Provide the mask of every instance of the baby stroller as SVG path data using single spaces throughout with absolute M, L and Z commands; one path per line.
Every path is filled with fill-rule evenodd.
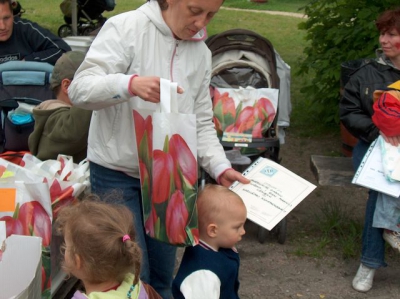
M 31 114 L 33 107 L 39 104 L 43 101 L 54 98 L 53 92 L 50 87 L 50 80 L 53 69 L 53 66 L 47 63 L 30 61 L 10 61 L 0 65 L 0 153 L 7 151 L 29 151 L 28 144 L 28 138 L 34 127 L 34 120 Z
M 248 161 L 245 165 L 241 163 L 235 165 L 235 160 L 231 160 L 233 167 L 242 173 L 247 166 L 261 156 L 279 163 L 280 142 L 278 136 L 278 120 L 279 96 L 276 94 L 276 107 L 272 108 L 271 103 L 263 107 L 266 117 L 261 125 L 263 129 L 255 130 L 255 112 L 259 106 L 256 102 L 260 103 L 264 98 L 257 97 L 253 105 L 245 107 L 245 99 L 238 105 L 236 97 L 240 97 L 240 89 L 253 88 L 252 92 L 264 89 L 273 89 L 279 95 L 280 79 L 278 75 L 276 53 L 271 43 L 265 38 L 252 31 L 241 29 L 232 29 L 207 38 L 206 43 L 212 53 L 212 71 L 210 92 L 213 99 L 214 121 L 220 141 L 226 152 L 228 159 L 232 150 L 240 151 L 241 156 L 247 157 Z M 270 232 L 276 234 L 279 243 L 284 244 L 286 237 L 286 220 L 285 218 Z M 258 226 L 258 239 L 260 243 L 264 242 L 267 236 L 267 230 Z M 251 112 L 245 121 L 239 120 L 248 108 Z M 230 93 L 225 93 L 230 89 L 235 89 Z M 235 116 L 229 115 L 229 110 Z M 234 107 L 231 102 L 236 102 Z
M 100 28 L 104 24 L 107 19 L 101 15 L 105 11 L 112 11 L 115 7 L 116 4 L 114 0 L 76 0 L 77 6 L 77 34 L 83 36 L 89 36 L 91 32 Z M 60 4 L 60 8 L 64 16 L 64 20 L 66 24 L 61 25 L 58 30 L 59 37 L 63 38 L 72 35 L 72 13 L 71 0 L 65 0 Z

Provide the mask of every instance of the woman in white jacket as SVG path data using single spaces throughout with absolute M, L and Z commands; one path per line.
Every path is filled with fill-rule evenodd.
M 136 108 L 156 109 L 160 96 L 160 77 L 165 78 L 178 83 L 178 105 L 180 113 L 195 113 L 197 118 L 198 162 L 206 171 L 222 185 L 227 186 L 237 180 L 246 183 L 250 182 L 238 172 L 232 169 L 217 138 L 212 119 L 212 105 L 209 93 L 209 87 L 211 72 L 211 53 L 203 41 L 206 37 L 205 27 L 217 12 L 224 0 L 151 0 L 136 10 L 124 13 L 109 19 L 93 42 L 69 89 L 69 95 L 74 105 L 87 109 L 94 110 L 90 127 L 88 146 L 88 157 L 90 164 L 92 191 L 99 194 L 115 189 L 122 190 L 125 202 L 135 214 L 139 243 L 143 251 L 143 263 L 142 280 L 151 284 L 163 298 L 170 298 L 170 290 L 173 274 L 176 248 L 149 238 L 144 233 L 140 200 L 141 196 L 136 142 L 132 112 Z

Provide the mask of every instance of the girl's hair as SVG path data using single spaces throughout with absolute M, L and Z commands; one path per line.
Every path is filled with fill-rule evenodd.
M 391 10 L 387 10 L 382 13 L 378 18 L 375 23 L 377 28 L 380 32 L 385 32 L 394 29 L 396 29 L 399 34 L 400 34 L 400 7 Z
M 57 217 L 56 224 L 57 232 L 61 233 L 64 237 L 67 232 L 70 238 L 72 245 L 69 249 L 73 262 L 75 254 L 80 257 L 85 277 L 90 283 L 99 283 L 110 280 L 115 280 L 122 282 L 126 274 L 133 271 L 135 276 L 134 284 L 138 283 L 140 270 L 141 251 L 138 245 L 135 241 L 136 234 L 134 228 L 133 215 L 127 207 L 121 204 L 108 203 L 100 201 L 98 197 L 94 195 L 90 195 L 83 200 L 74 205 L 63 207 Z M 74 271 L 64 263 L 63 268 L 68 273 Z M 129 235 L 130 239 L 122 241 L 125 235 Z

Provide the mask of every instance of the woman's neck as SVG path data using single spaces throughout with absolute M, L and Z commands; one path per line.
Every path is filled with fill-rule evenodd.
M 393 64 L 396 68 L 400 70 L 400 55 L 392 59 L 390 59 Z
M 85 293 L 88 295 L 93 292 L 104 292 L 108 291 L 112 289 L 116 289 L 121 283 L 117 281 L 108 281 L 100 283 L 92 283 L 83 280 L 82 282 L 83 282 L 85 289 Z

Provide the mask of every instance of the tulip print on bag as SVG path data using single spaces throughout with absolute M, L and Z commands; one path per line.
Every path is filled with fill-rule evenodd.
M 51 277 L 55 276 L 60 269 L 59 256 L 60 248 L 56 246 L 52 234 L 52 220 L 56 218 L 59 211 L 65 205 L 73 204 L 88 185 L 88 164 L 81 163 L 80 165 L 73 164 L 72 157 L 60 155 L 57 160 L 41 161 L 29 154 L 25 154 L 18 165 L 0 158 L 0 198 L 3 202 L 0 206 L 0 221 L 4 221 L 6 226 L 6 238 L 13 234 L 42 237 L 42 299 L 51 297 Z
M 239 142 L 246 142 L 251 143 L 254 138 L 262 138 L 273 123 L 277 113 L 279 90 L 271 88 L 265 88 L 255 89 L 250 87 L 237 89 L 229 88 L 218 88 L 216 87 L 211 90 L 213 101 L 213 110 L 214 114 L 213 119 L 218 136 L 222 141 Z
M 133 114 L 138 152 L 144 221 L 146 233 L 151 237 L 170 244 L 184 246 L 198 244 L 197 213 L 196 207 L 198 170 L 197 166 L 196 135 L 196 118 L 194 114 L 182 114 L 170 110 L 176 107 L 176 94 L 177 84 L 161 78 L 161 112 L 141 110 L 133 110 Z

